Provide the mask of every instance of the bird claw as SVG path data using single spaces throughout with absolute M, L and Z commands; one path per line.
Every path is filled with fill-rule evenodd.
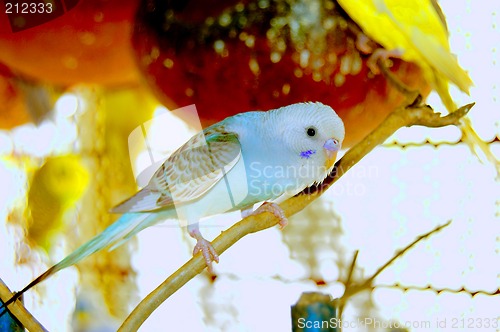
M 387 66 L 386 64 L 390 58 L 401 58 L 403 53 L 400 49 L 391 50 L 387 50 L 382 48 L 377 48 L 370 56 L 367 61 L 367 65 L 371 72 L 376 75 L 380 73 L 380 64 Z
M 403 54 L 403 51 L 399 49 L 389 50 L 380 47 L 366 35 L 362 32 L 358 32 L 356 40 L 356 48 L 361 52 L 365 54 L 370 54 L 370 55 L 367 61 L 367 65 L 371 72 L 376 75 L 380 73 L 380 63 L 385 66 L 387 66 L 388 60 L 391 58 L 401 58 Z
M 369 38 L 364 33 L 360 32 L 357 34 L 356 43 L 356 48 L 363 53 L 368 54 L 373 53 L 373 51 L 376 46 L 373 41 Z
M 211 274 L 213 274 L 213 270 L 212 263 L 214 261 L 219 264 L 219 257 L 217 253 L 211 243 L 205 239 L 201 238 L 202 239 L 198 239 L 193 251 L 193 256 L 200 252 L 203 256 L 207 266 L 208 270 Z
M 256 215 L 265 212 L 270 212 L 276 217 L 279 219 L 279 228 L 281 229 L 285 228 L 288 224 L 288 219 L 287 219 L 283 210 L 278 204 L 270 202 L 265 202 L 258 209 L 257 208 L 253 214 Z
M 205 239 L 200 232 L 198 223 L 188 224 L 188 232 L 190 236 L 197 240 L 196 244 L 193 250 L 193 257 L 199 252 L 202 254 L 207 266 L 209 273 L 213 275 L 214 274 L 212 264 L 213 261 L 219 263 L 219 257 L 215 249 L 210 242 Z

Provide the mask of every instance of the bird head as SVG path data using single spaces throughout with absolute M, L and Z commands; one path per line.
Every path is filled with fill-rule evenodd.
M 337 154 L 341 147 L 345 134 L 344 124 L 340 118 L 331 107 L 318 102 L 314 103 L 304 103 L 294 104 L 281 109 L 285 112 L 290 112 L 294 114 L 288 114 L 288 118 L 294 120 L 285 122 L 286 129 L 283 134 L 288 137 L 287 141 L 293 153 L 304 162 L 309 162 L 312 166 L 322 168 L 329 172 L 332 169 L 336 160 Z

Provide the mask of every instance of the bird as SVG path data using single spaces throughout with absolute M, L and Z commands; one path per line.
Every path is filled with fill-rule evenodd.
M 410 0 L 402 2 L 395 0 L 336 0 L 348 15 L 361 29 L 357 39 L 356 44 L 359 50 L 371 54 L 368 65 L 374 74 L 379 74 L 378 60 L 386 60 L 390 58 L 398 58 L 418 65 L 422 71 L 425 79 L 437 93 L 446 109 L 450 113 L 457 110 L 457 106 L 450 94 L 449 87 L 451 83 L 468 95 L 473 82 L 468 73 L 460 65 L 456 57 L 451 51 L 449 43 L 449 33 L 444 14 L 436 0 Z M 462 139 L 477 157 L 483 156 L 493 164 L 500 178 L 500 162 L 491 151 L 488 145 L 478 135 L 472 125 L 470 118 L 464 116 L 459 127 L 462 132 Z M 378 44 L 373 47 L 373 42 Z
M 153 175 L 147 185 L 131 197 L 115 206 L 110 212 L 123 213 L 121 217 L 107 228 L 46 271 L 6 302 L 7 306 L 32 287 L 59 271 L 75 264 L 88 256 L 106 247 L 115 248 L 143 229 L 166 219 L 182 219 L 190 236 L 197 240 L 192 255 L 201 252 L 210 272 L 213 261 L 218 262 L 219 258 L 211 243 L 204 238 L 199 229 L 199 222 L 201 218 L 231 211 L 241 210 L 243 216 L 267 211 L 273 213 L 279 220 L 279 225 L 284 228 L 288 222 L 279 202 L 300 192 L 309 186 L 322 182 L 333 168 L 345 134 L 344 123 L 331 107 L 318 102 L 306 102 L 289 105 L 273 110 L 244 112 L 227 118 L 199 132 L 166 159 Z M 265 202 L 254 210 L 253 205 Z
M 65 213 L 73 208 L 86 190 L 90 176 L 87 169 L 83 166 L 80 159 L 77 155 L 67 154 L 69 155 L 52 156 L 47 158 L 42 166 L 36 170 L 30 183 L 28 194 L 28 201 L 29 221 L 27 225 L 26 234 L 29 241 L 49 252 L 53 242 L 54 235 L 63 231 L 64 227 L 64 217 Z

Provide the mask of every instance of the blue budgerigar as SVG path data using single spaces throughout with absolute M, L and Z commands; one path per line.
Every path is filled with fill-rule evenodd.
M 211 243 L 204 238 L 200 232 L 198 223 L 201 218 L 230 211 L 241 210 L 243 215 L 254 214 L 269 211 L 277 215 L 283 228 L 288 222 L 278 203 L 282 200 L 295 195 L 307 187 L 322 181 L 333 167 L 345 134 L 343 123 L 331 107 L 318 103 L 300 103 L 265 112 L 249 112 L 235 115 L 209 127 L 195 135 L 168 158 L 153 175 L 148 185 L 114 208 L 112 212 L 123 214 L 117 221 L 41 275 L 13 297 L 8 303 L 12 302 L 29 289 L 58 271 L 77 263 L 86 257 L 106 247 L 114 248 L 145 228 L 167 219 L 179 219 L 186 223 L 190 235 L 197 241 L 193 254 L 201 252 L 210 270 L 212 261 L 218 261 L 218 256 Z M 253 211 L 254 204 L 264 202 L 259 208 Z

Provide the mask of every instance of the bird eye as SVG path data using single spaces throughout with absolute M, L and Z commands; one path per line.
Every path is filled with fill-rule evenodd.
M 308 130 L 306 131 L 308 136 L 313 137 L 316 135 L 316 129 L 314 127 L 310 127 L 306 129 Z

